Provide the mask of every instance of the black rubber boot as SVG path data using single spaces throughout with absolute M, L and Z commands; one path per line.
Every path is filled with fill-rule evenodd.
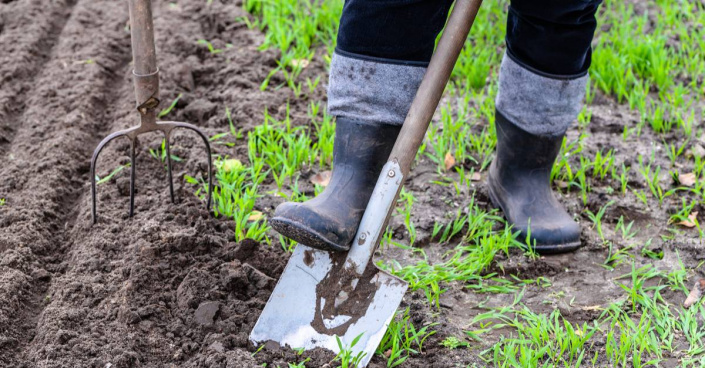
M 373 125 L 339 117 L 337 121 L 334 148 L 333 170 L 330 182 L 323 192 L 315 198 L 302 203 L 287 202 L 279 205 L 269 223 L 278 232 L 284 236 L 311 247 L 324 250 L 345 251 L 349 249 L 382 168 L 388 159 L 401 127 L 387 124 Z
M 502 209 L 506 218 L 515 230 L 522 231 L 519 240 L 523 242 L 530 230 L 530 241 L 535 251 L 541 254 L 553 254 L 569 252 L 580 247 L 580 228 L 557 200 L 551 190 L 550 177 L 552 166 L 559 152 L 563 136 L 539 136 L 527 132 L 512 123 L 498 111 L 496 111 L 496 121 L 497 145 L 496 156 L 491 165 L 488 180 L 490 197 L 494 205 Z

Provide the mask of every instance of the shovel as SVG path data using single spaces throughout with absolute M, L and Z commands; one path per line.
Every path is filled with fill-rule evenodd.
M 383 168 L 367 206 L 349 253 L 329 252 L 318 250 L 299 244 L 294 251 L 268 302 L 250 334 L 250 341 L 256 346 L 263 343 L 307 349 L 322 348 L 338 353 L 344 348 L 355 358 L 353 363 L 360 367 L 366 366 L 376 350 L 408 287 L 406 282 L 377 268 L 370 260 L 381 239 L 401 188 L 421 143 L 481 4 L 482 0 L 456 0 L 450 16 L 388 161 Z

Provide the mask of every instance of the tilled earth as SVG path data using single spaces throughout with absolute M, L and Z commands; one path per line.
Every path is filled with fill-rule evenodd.
M 175 165 L 176 204 L 170 203 L 164 166 L 149 155 L 148 148 L 158 146 L 161 136 L 142 137 L 137 163 L 136 215 L 128 218 L 128 169 L 98 188 L 98 224 L 90 225 L 89 159 L 95 146 L 108 133 L 137 124 L 131 75 L 130 36 L 126 3 L 103 0 L 3 0 L 0 5 L 0 196 L 8 202 L 0 208 L 0 367 L 252 367 L 267 363 L 274 366 L 303 360 L 291 350 L 264 350 L 256 354 L 246 339 L 289 256 L 277 245 L 269 246 L 246 240 L 236 244 L 230 220 L 210 216 L 183 175 L 202 177 L 207 173 L 204 152 L 199 138 L 186 132 L 175 134 L 173 153 L 184 160 Z M 233 120 L 246 131 L 262 121 L 265 106 L 276 116 L 283 117 L 288 102 L 294 123 L 305 124 L 309 99 L 295 98 L 288 88 L 260 90 L 260 83 L 276 65 L 277 52 L 257 50 L 264 36 L 235 19 L 245 15 L 237 2 L 182 0 L 177 2 L 155 1 L 155 26 L 163 105 L 183 94 L 169 118 L 195 123 L 212 136 L 228 129 L 223 107 L 230 106 Z M 497 269 L 526 278 L 546 276 L 554 283 L 551 290 L 529 288 L 523 301 L 534 310 L 548 312 L 557 307 L 570 321 L 590 321 L 598 315 L 582 312 L 579 306 L 605 305 L 624 294 L 611 280 L 621 273 L 600 267 L 607 254 L 585 216 L 581 218 L 585 247 L 575 254 L 529 261 L 518 251 L 500 257 Z M 459 285 L 451 285 L 442 298 L 441 311 L 431 310 L 421 291 L 408 293 L 402 307 L 410 306 L 415 325 L 440 322 L 423 353 L 408 360 L 403 366 L 447 367 L 478 362 L 477 349 L 449 351 L 438 345 L 448 335 L 461 336 L 470 319 L 486 306 L 507 304 L 513 295 L 475 295 Z M 597 100 L 590 134 L 594 148 L 615 147 L 621 160 L 634 160 L 634 151 L 647 154 L 658 139 L 646 133 L 639 140 L 621 142 L 621 126 L 635 123 L 629 112 L 606 97 Z M 428 184 L 436 168 L 422 160 L 407 185 L 420 200 L 413 215 L 421 234 L 430 232 L 434 221 L 468 202 L 439 206 L 438 198 L 451 195 L 446 189 Z M 671 202 L 656 210 L 617 197 L 606 218 L 615 221 L 621 214 L 644 230 L 639 238 L 657 237 L 664 230 Z M 101 154 L 98 173 L 102 176 L 128 161 L 128 141 L 116 141 Z M 695 267 L 705 256 L 697 242 L 678 244 L 686 267 Z M 247 146 L 241 142 L 233 148 L 214 144 L 215 153 L 247 159 Z M 548 293 L 561 291 L 575 297 L 575 306 L 546 301 Z M 307 366 L 318 367 L 330 362 L 332 354 L 316 350 Z M 591 195 L 588 207 L 595 211 L 610 199 L 598 189 Z M 666 255 L 658 267 L 675 267 L 672 242 L 662 245 Z M 563 198 L 573 214 L 582 212 L 578 194 Z M 390 247 L 381 257 L 411 262 L 401 251 Z M 257 209 L 269 214 L 280 199 L 264 198 Z M 225 51 L 214 56 L 197 40 L 208 40 Z M 489 210 L 485 187 L 478 182 L 478 203 Z M 304 73 L 324 74 L 323 62 L 314 62 Z M 439 258 L 450 246 L 426 250 Z M 405 237 L 398 221 L 392 221 L 397 238 Z M 323 85 L 309 98 L 324 99 Z M 383 359 L 375 357 L 370 366 L 383 366 Z M 667 294 L 677 304 L 683 295 Z

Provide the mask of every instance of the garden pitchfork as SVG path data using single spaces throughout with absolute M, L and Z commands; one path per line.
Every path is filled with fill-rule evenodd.
M 135 175 L 136 171 L 135 158 L 135 148 L 137 136 L 144 133 L 156 131 L 162 132 L 165 137 L 165 147 L 171 200 L 174 202 L 174 194 L 169 140 L 172 132 L 175 128 L 183 128 L 195 131 L 204 140 L 208 157 L 208 188 L 206 209 L 210 209 L 212 193 L 212 166 L 211 151 L 208 137 L 198 128 L 194 125 L 182 122 L 157 122 L 157 109 L 159 105 L 159 70 L 156 64 L 156 57 L 152 13 L 151 0 L 129 0 L 129 12 L 130 18 L 132 47 L 134 63 L 133 78 L 137 103 L 137 110 L 140 115 L 140 125 L 112 133 L 100 142 L 93 154 L 90 168 L 92 199 L 92 219 L 95 224 L 97 220 L 96 211 L 96 184 L 95 167 L 98 156 L 105 145 L 116 138 L 124 136 L 130 140 L 131 146 L 130 206 L 129 213 L 132 217 L 134 212 Z

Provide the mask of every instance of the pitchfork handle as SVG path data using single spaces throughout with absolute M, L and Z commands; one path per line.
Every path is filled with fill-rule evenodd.
M 138 75 L 149 75 L 157 72 L 156 52 L 155 47 L 151 0 L 129 0 L 129 7 L 131 26 L 131 35 L 134 66 L 134 72 Z

